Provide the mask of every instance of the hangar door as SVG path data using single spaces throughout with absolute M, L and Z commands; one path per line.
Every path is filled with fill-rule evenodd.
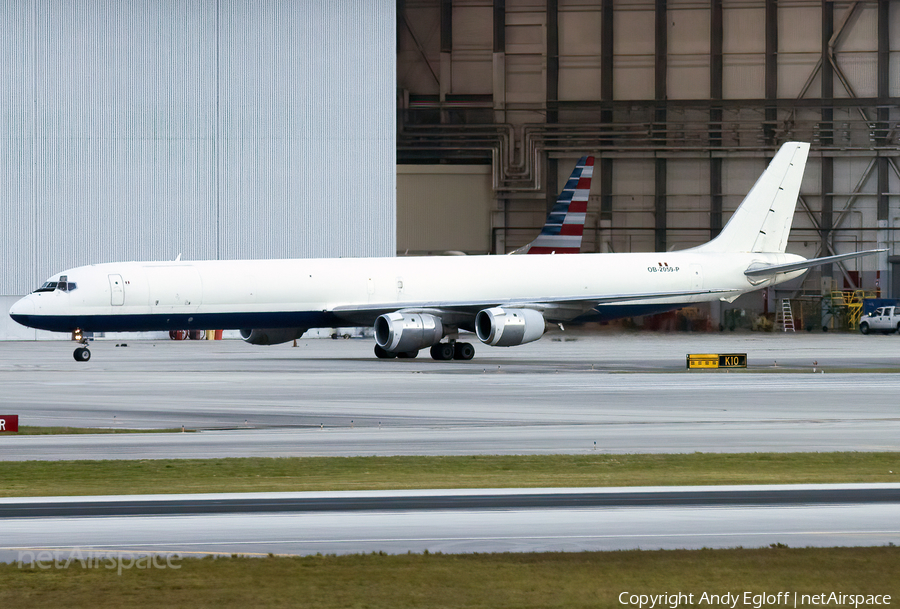
M 490 166 L 454 165 L 397 165 L 397 253 L 402 254 L 438 254 L 448 251 L 461 251 L 471 254 L 486 253 L 490 251 L 491 238 L 490 215 L 493 204 Z

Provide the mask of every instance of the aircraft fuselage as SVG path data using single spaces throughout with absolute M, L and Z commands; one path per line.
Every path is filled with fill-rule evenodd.
M 515 306 L 519 303 L 552 303 L 543 310 L 546 321 L 557 322 L 588 318 L 603 319 L 671 309 L 697 302 L 734 298 L 743 293 L 799 276 L 803 270 L 752 283 L 743 273 L 752 263 L 781 264 L 804 259 L 790 254 L 743 253 L 703 254 L 688 251 L 665 253 L 599 254 L 519 256 L 422 257 L 227 261 L 132 262 L 99 264 L 71 269 L 49 279 L 56 283 L 62 278 L 78 287 L 69 291 L 55 290 L 30 294 L 15 304 L 9 314 L 21 324 L 50 331 L 152 331 L 178 329 L 233 329 L 267 327 L 333 327 L 343 325 L 371 325 L 385 310 L 442 308 L 472 314 L 489 306 Z M 605 296 L 635 295 L 635 300 L 621 300 L 579 310 L 577 302 L 601 299 Z

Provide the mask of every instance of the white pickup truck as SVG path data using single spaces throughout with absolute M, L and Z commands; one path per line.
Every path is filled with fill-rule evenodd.
M 872 331 L 877 331 L 885 333 L 900 331 L 900 307 L 890 306 L 876 308 L 876 310 L 861 318 L 859 328 L 862 334 L 867 334 Z

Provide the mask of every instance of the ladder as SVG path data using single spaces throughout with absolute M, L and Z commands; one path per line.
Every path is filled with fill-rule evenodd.
M 781 300 L 781 324 L 784 332 L 790 331 L 795 332 L 794 322 L 790 300 L 785 298 Z

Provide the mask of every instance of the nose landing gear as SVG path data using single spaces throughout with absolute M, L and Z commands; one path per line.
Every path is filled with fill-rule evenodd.
M 76 361 L 81 362 L 85 362 L 90 360 L 91 356 L 90 350 L 87 348 L 88 340 L 80 329 L 76 329 L 73 333 L 72 338 L 82 344 L 83 346 L 75 349 L 73 356 Z

